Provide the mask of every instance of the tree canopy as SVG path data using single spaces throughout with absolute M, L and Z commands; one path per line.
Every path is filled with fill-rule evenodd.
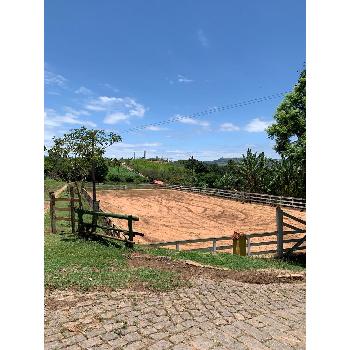
M 276 152 L 280 154 L 282 158 L 293 160 L 304 164 L 306 161 L 306 68 L 301 73 L 298 81 L 291 93 L 287 94 L 275 113 L 275 123 L 268 127 L 267 131 L 269 138 L 274 139 Z

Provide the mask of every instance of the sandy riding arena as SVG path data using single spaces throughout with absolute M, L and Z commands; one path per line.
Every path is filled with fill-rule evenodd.
M 249 233 L 272 231 L 276 231 L 275 207 L 266 205 L 243 203 L 237 201 L 173 190 L 155 189 L 148 190 L 138 189 L 131 190 L 108 190 L 98 191 L 97 195 L 102 210 L 109 212 L 137 215 L 141 221 L 133 223 L 136 230 L 145 234 L 145 238 L 137 237 L 136 240 L 141 243 L 181 240 L 232 235 L 234 231 Z M 287 209 L 289 213 L 305 220 L 305 212 Z M 124 220 L 116 220 L 115 223 L 126 228 Z

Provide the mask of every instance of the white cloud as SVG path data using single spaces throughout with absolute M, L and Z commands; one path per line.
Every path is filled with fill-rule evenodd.
M 210 123 L 207 121 L 203 120 L 199 120 L 189 117 L 184 117 L 178 116 L 179 119 L 178 120 L 179 122 L 185 124 L 196 125 L 204 127 L 209 127 Z
M 75 92 L 76 94 L 89 95 L 90 95 L 94 93 L 89 89 L 83 86 L 79 87 Z
M 209 47 L 209 43 L 208 39 L 204 33 L 202 29 L 199 29 L 197 32 L 197 37 L 200 43 L 203 47 Z
M 71 107 L 65 106 L 64 109 L 64 111 L 70 114 L 72 114 L 76 116 L 84 115 L 86 116 L 91 114 L 90 112 L 82 109 L 78 110 L 75 109 Z
M 115 124 L 121 121 L 125 121 L 129 119 L 130 117 L 130 116 L 125 114 L 121 112 L 116 112 L 111 114 L 110 114 L 105 117 L 104 122 L 106 124 Z
M 145 127 L 145 130 L 154 131 L 158 131 L 167 130 L 167 128 L 163 128 L 158 126 L 154 126 L 153 125 Z
M 177 77 L 177 81 L 180 83 L 189 83 L 194 82 L 194 80 L 187 78 L 184 76 L 179 74 Z
M 86 109 L 97 112 L 106 112 L 107 114 L 104 120 L 105 124 L 113 124 L 117 123 L 121 121 L 126 121 L 133 117 L 143 117 L 146 111 L 146 109 L 142 104 L 138 103 L 133 99 L 129 97 L 122 97 L 124 98 L 117 97 L 99 96 L 98 98 L 92 99 L 91 98 L 85 106 Z
M 83 125 L 91 127 L 96 127 L 96 124 L 94 122 L 86 120 L 80 120 L 78 116 L 79 115 L 73 114 L 75 113 L 68 112 L 64 114 L 59 114 L 53 109 L 46 109 L 44 113 L 44 121 L 45 127 L 56 127 L 61 126 L 65 124 L 79 125 Z
M 240 128 L 232 123 L 228 123 L 230 122 L 226 123 L 222 123 L 220 126 L 220 129 L 218 130 L 223 131 L 228 131 L 226 132 L 236 131 L 240 130 Z
M 44 75 L 44 81 L 46 85 L 54 86 L 58 86 L 62 88 L 66 87 L 66 85 L 67 79 L 61 75 L 53 73 L 53 72 L 46 69 L 45 68 Z
M 273 121 L 265 121 L 259 118 L 255 118 L 249 122 L 245 127 L 245 130 L 249 132 L 264 132 L 267 127 L 273 123 Z

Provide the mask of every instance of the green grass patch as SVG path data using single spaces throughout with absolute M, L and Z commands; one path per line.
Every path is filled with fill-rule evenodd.
M 127 260 L 131 250 L 124 247 L 124 244 L 117 244 L 106 240 L 92 241 L 88 241 L 81 239 L 74 235 L 65 233 L 55 235 L 51 234 L 45 235 L 45 262 L 44 266 L 45 274 L 45 287 L 61 289 L 70 288 L 75 288 L 86 290 L 98 287 L 123 288 L 137 286 L 141 285 L 152 290 L 165 291 L 184 285 L 184 282 L 177 273 L 158 269 L 139 267 L 136 268 L 128 266 Z
M 302 263 L 277 259 L 242 256 L 226 253 L 218 253 L 216 254 L 199 252 L 183 251 L 178 252 L 174 250 L 161 248 L 157 249 L 154 248 L 148 249 L 138 246 L 137 248 L 141 251 L 146 252 L 152 255 L 161 256 L 168 256 L 175 260 L 191 260 L 203 264 L 220 267 L 228 268 L 234 270 L 273 269 L 282 269 L 296 271 L 301 271 L 305 269 Z

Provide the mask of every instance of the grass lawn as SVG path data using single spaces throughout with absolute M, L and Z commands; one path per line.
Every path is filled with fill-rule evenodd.
M 270 259 L 235 255 L 227 253 L 219 253 L 215 254 L 202 252 L 180 251 L 178 252 L 174 250 L 158 248 L 160 249 L 151 248 L 151 249 L 140 247 L 135 248 L 138 249 L 149 254 L 159 256 L 167 256 L 175 260 L 191 260 L 206 265 L 228 268 L 234 270 L 271 269 L 281 269 L 295 271 L 303 271 L 305 268 L 302 263 L 269 258 Z

